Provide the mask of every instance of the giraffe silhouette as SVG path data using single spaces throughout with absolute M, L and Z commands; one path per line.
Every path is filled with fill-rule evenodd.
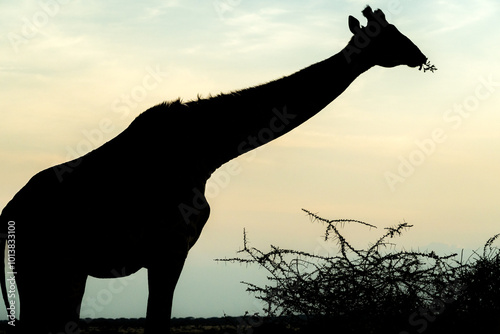
M 231 93 L 183 103 L 179 100 L 154 106 L 141 114 L 118 136 L 83 157 L 46 169 L 33 176 L 3 209 L 0 220 L 3 235 L 0 246 L 5 249 L 9 224 L 15 226 L 15 275 L 21 306 L 19 324 L 25 333 L 76 333 L 80 307 L 87 277 L 110 278 L 129 275 L 142 268 L 147 268 L 149 291 L 146 322 L 146 333 L 168 333 L 173 293 L 189 249 L 195 244 L 209 216 L 210 208 L 204 194 L 206 181 L 217 168 L 234 158 L 281 136 L 308 120 L 341 94 L 358 76 L 374 66 L 393 67 L 398 65 L 421 66 L 428 60 L 415 45 L 387 21 L 382 11 L 366 7 L 362 12 L 368 23 L 362 28 L 358 20 L 350 15 L 348 25 L 353 35 L 345 48 L 331 57 L 288 76 L 265 84 Z M 2 294 L 8 308 L 5 272 L 2 271 Z

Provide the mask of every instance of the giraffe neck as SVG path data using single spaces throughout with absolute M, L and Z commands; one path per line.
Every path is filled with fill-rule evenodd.
M 300 125 L 323 109 L 343 92 L 357 77 L 373 66 L 363 61 L 363 54 L 354 54 L 346 57 L 345 49 L 337 54 L 323 61 L 312 65 L 289 76 L 258 86 L 227 94 L 188 103 L 189 108 L 199 122 L 201 136 L 200 140 L 201 148 L 205 153 L 203 158 L 206 162 L 206 167 L 210 173 L 223 164 L 240 155 L 263 145 L 279 137 Z

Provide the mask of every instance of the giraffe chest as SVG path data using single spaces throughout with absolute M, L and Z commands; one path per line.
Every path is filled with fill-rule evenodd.
M 210 210 L 208 204 L 193 209 L 184 215 L 172 214 L 169 220 L 165 217 L 154 220 L 139 221 L 133 226 L 109 229 L 105 233 L 101 228 L 101 233 L 94 234 L 92 245 L 94 252 L 93 262 L 89 265 L 100 275 L 95 277 L 103 277 L 111 271 L 115 272 L 117 268 L 127 268 L 125 272 L 134 272 L 143 267 L 148 267 L 152 261 L 167 261 L 172 254 L 182 254 L 186 256 L 190 248 L 196 243 L 209 216 Z
M 184 179 L 168 186 L 164 183 L 163 191 L 141 193 L 141 198 L 126 196 L 122 194 L 108 197 L 98 215 L 86 215 L 80 218 L 83 222 L 78 226 L 86 226 L 80 232 L 83 237 L 78 239 L 86 241 L 80 247 L 85 250 L 83 256 L 88 255 L 89 245 L 93 251 L 92 261 L 88 264 L 93 276 L 104 277 L 111 271 L 122 268 L 127 268 L 126 272 L 136 271 L 142 267 L 148 267 L 152 262 L 165 261 L 174 253 L 187 255 L 188 251 L 197 241 L 210 214 L 210 207 L 204 195 L 204 187 L 191 180 Z M 181 186 L 180 184 L 196 184 L 199 186 Z

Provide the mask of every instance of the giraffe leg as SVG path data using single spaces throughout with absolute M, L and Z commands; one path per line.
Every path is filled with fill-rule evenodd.
M 52 272 L 46 272 L 45 277 L 40 277 L 40 275 L 24 275 L 23 279 L 18 280 L 19 295 L 21 304 L 20 323 L 21 333 L 68 333 L 75 334 L 79 333 L 78 327 L 79 321 L 79 314 L 81 302 L 84 293 L 87 276 L 59 272 L 59 274 Z
M 165 334 L 170 333 L 170 320 L 172 308 L 172 302 L 174 290 L 183 267 L 185 260 L 187 254 L 179 254 L 161 269 L 159 266 L 148 268 L 148 282 L 149 292 L 147 309 L 145 334 Z

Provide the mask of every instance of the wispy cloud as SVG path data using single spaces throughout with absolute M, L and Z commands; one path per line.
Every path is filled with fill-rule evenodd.
M 498 13 L 500 6 L 499 1 L 489 0 L 481 0 L 470 2 L 458 2 L 443 0 L 435 2 L 435 7 L 440 7 L 440 9 L 430 14 L 434 17 L 433 20 L 439 27 L 431 32 L 435 35 L 446 33 L 473 26 Z
M 302 50 L 314 44 L 318 49 L 327 46 L 331 46 L 337 36 L 331 36 L 336 29 L 330 17 L 326 14 L 320 15 L 316 12 L 313 13 L 293 11 L 289 8 L 271 7 L 266 7 L 255 11 L 247 11 L 239 10 L 226 20 L 226 24 L 232 29 L 224 34 L 226 42 L 222 45 L 231 48 L 238 52 L 244 53 L 251 52 L 258 52 L 272 49 L 276 52 L 280 49 L 284 49 L 291 50 L 301 48 Z M 322 26 L 322 30 L 318 30 L 318 25 Z
M 182 3 L 178 0 L 170 0 L 168 1 L 164 1 L 160 2 L 153 6 L 147 6 L 144 10 L 144 16 L 141 17 L 144 19 L 152 18 L 156 17 L 163 16 L 168 13 L 169 10 L 173 8 L 180 7 Z

